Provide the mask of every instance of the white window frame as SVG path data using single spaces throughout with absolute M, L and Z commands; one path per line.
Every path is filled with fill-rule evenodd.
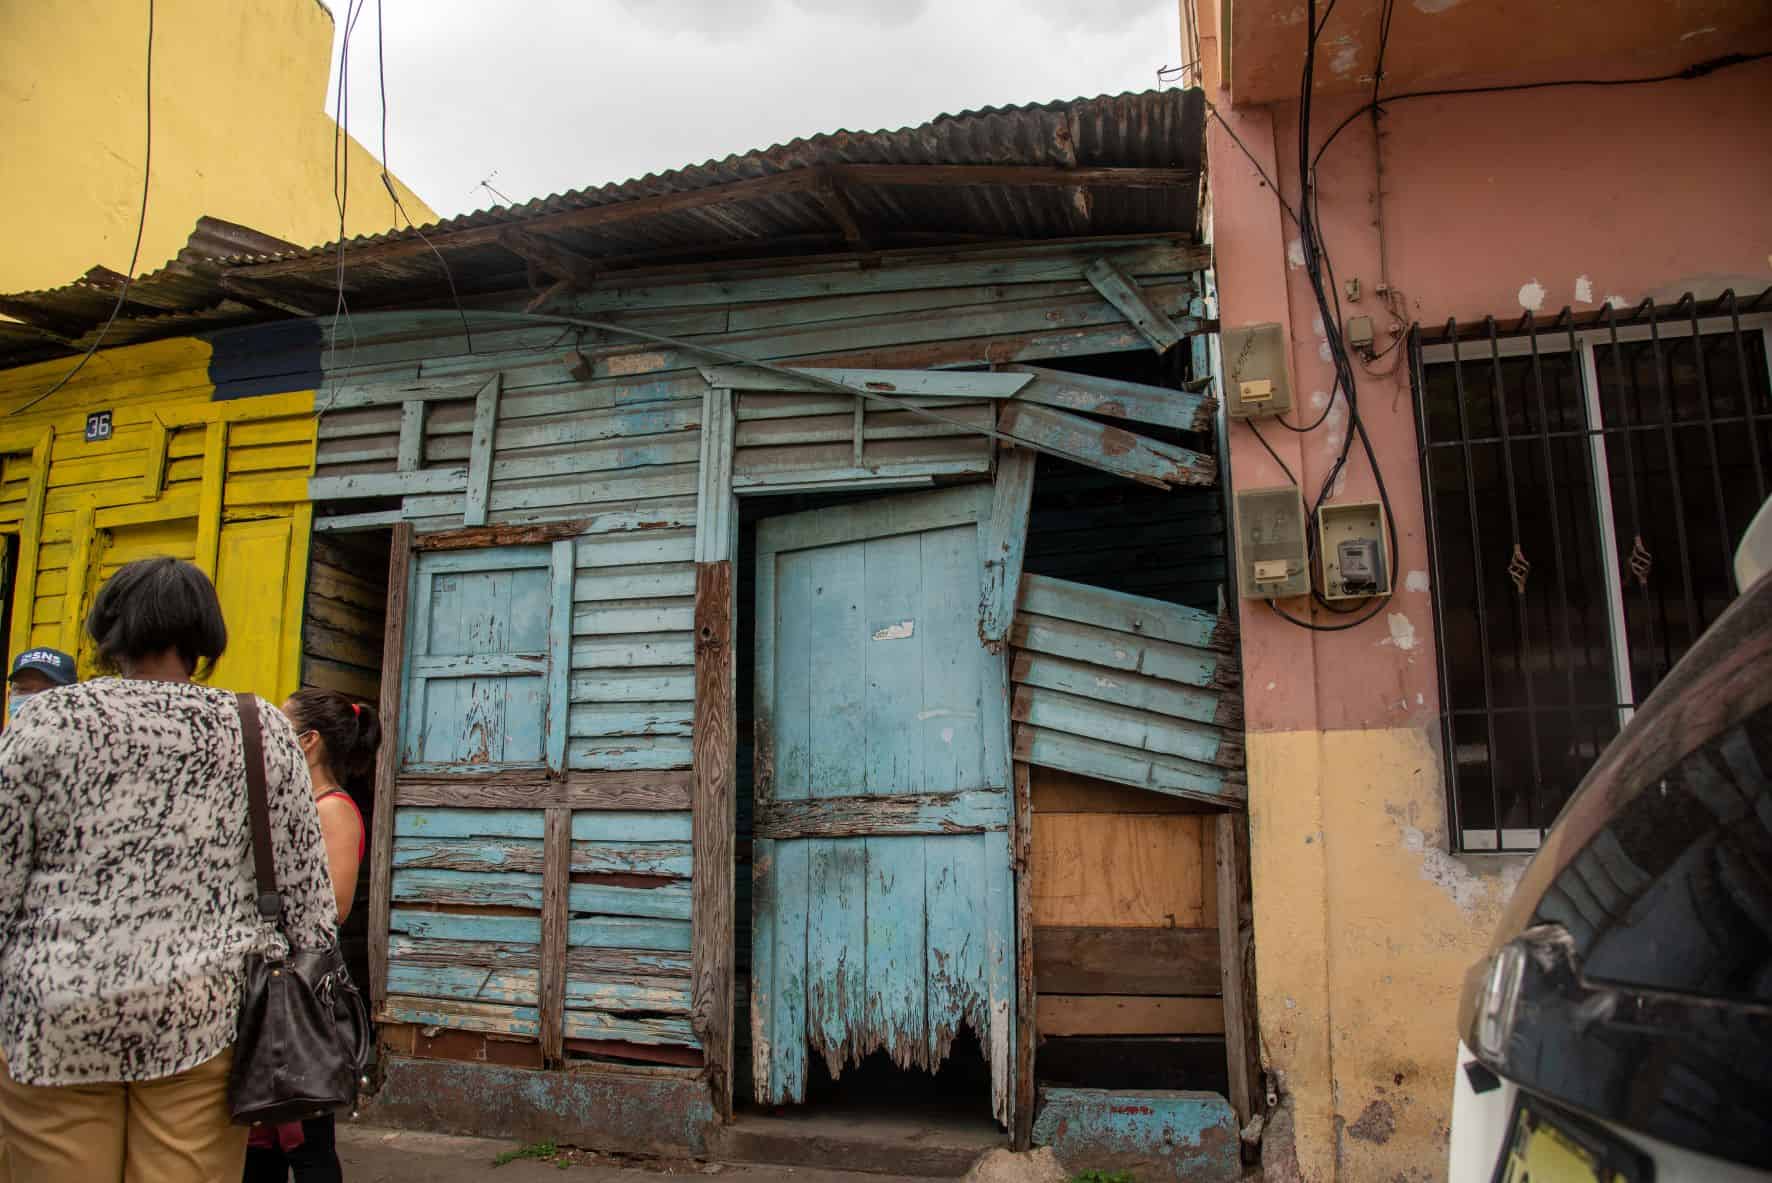
M 1622 704 L 1634 702 L 1625 614 L 1622 562 L 1617 545 L 1596 360 L 1595 347 L 1649 341 L 1652 333 L 1648 324 L 1619 325 L 1615 331 L 1605 326 L 1576 328 L 1572 333 L 1586 406 L 1587 428 L 1596 495 L 1596 520 L 1607 577 L 1608 619 L 1616 701 Z M 1531 356 L 1534 347 L 1529 336 L 1498 326 L 1496 343 L 1483 340 L 1439 343 L 1422 347 L 1420 357 L 1422 368 L 1459 361 L 1488 360 L 1492 349 L 1503 359 Z M 1462 830 L 1458 847 L 1461 853 L 1513 853 L 1536 849 L 1542 841 L 1542 831 L 1508 828 L 1503 830 L 1504 849 L 1497 851 L 1494 827 Z M 1742 336 L 1758 331 L 1762 337 L 1768 383 L 1772 385 L 1772 313 L 1755 313 L 1738 318 Z M 1554 328 L 1537 333 L 1537 354 L 1542 357 L 1571 353 L 1570 330 Z M 1699 317 L 1697 336 L 1734 333 L 1735 321 L 1726 316 Z M 1656 322 L 1662 340 L 1683 340 L 1693 336 L 1690 319 Z M 1628 723 L 1635 710 L 1626 705 L 1619 710 L 1620 730 Z M 1456 793 L 1456 786 L 1448 784 L 1448 793 Z M 1631 310 L 1618 309 L 1621 317 Z

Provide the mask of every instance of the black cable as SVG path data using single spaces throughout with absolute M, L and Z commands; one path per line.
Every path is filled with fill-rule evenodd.
M 1262 435 L 1256 425 L 1256 420 L 1252 419 L 1246 421 L 1249 429 L 1261 445 L 1273 459 L 1287 479 L 1288 483 L 1297 488 L 1299 483 L 1285 462 Z
M 138 215 L 138 224 L 129 264 L 123 277 L 123 282 L 109 315 L 90 344 L 71 369 L 47 390 L 9 411 L 7 415 L 17 415 L 41 403 L 66 386 L 95 355 L 123 308 L 137 268 L 145 229 L 145 219 L 149 195 L 152 161 L 152 79 L 155 18 L 155 0 L 148 0 L 148 18 L 144 99 L 145 140 L 142 191 Z
M 473 354 L 472 332 L 450 268 L 445 257 L 416 224 L 407 211 L 396 189 L 390 174 L 387 128 L 387 95 L 385 73 L 385 54 L 383 0 L 377 0 L 377 65 L 381 110 L 381 179 L 396 209 L 407 225 L 426 245 L 439 262 L 463 328 L 468 354 Z
M 1701 78 L 1720 70 L 1771 58 L 1772 51 L 1751 54 L 1728 54 L 1696 63 L 1681 70 L 1661 75 L 1621 79 L 1567 79 L 1536 82 L 1465 87 L 1442 88 L 1394 94 L 1380 100 L 1375 99 L 1352 112 L 1331 133 L 1317 151 L 1318 160 L 1345 128 L 1374 107 L 1413 99 L 1522 91 L 1581 86 L 1603 87 L 1644 85 Z

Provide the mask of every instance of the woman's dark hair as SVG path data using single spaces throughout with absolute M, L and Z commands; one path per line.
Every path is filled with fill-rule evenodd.
M 85 626 L 97 646 L 99 663 L 107 669 L 119 669 L 130 662 L 175 649 L 192 673 L 212 665 L 226 650 L 228 636 L 217 594 L 209 577 L 193 564 L 166 556 L 133 561 L 121 567 L 99 591 Z
M 286 705 L 286 713 L 296 732 L 315 731 L 323 744 L 326 763 L 341 785 L 348 786 L 365 778 L 372 772 L 381 738 L 380 724 L 375 710 L 336 691 L 314 688 L 298 690 Z

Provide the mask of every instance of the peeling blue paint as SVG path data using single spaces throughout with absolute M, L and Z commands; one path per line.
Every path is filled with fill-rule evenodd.
M 1042 1091 L 1033 1133 L 1034 1144 L 1051 1147 L 1070 1171 L 1129 1169 L 1145 1180 L 1168 1179 L 1190 1183 L 1233 1183 L 1241 1177 L 1239 1133 L 1234 1114 L 1225 1098 L 1213 1093 L 1154 1090 L 1129 1091 L 1055 1088 Z

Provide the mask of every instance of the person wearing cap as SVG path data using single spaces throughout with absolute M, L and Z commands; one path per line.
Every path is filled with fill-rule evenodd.
M 19 707 L 31 697 L 43 691 L 74 684 L 78 680 L 74 658 L 59 650 L 45 647 L 34 647 L 19 654 L 12 664 L 8 679 L 8 719 L 15 717 Z

